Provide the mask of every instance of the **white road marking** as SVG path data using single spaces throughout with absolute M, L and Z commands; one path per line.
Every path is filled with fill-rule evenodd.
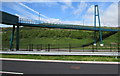
M 23 73 L 16 72 L 12 72 L 0 71 L 0 74 L 16 74 L 23 75 Z
M 0 60 L 8 60 L 21 61 L 27 61 L 40 62 L 56 62 L 69 63 L 82 63 L 89 64 L 87 63 L 98 64 L 120 64 L 119 62 L 108 62 L 94 61 L 71 61 L 57 60 L 42 60 L 28 59 L 17 59 L 13 58 L 15 59 L 11 58 L 0 58 Z

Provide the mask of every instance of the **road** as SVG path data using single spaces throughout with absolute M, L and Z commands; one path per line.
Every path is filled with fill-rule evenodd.
M 104 64 L 98 63 L 100 64 L 92 63 L 75 63 L 59 62 L 52 62 L 48 61 L 50 62 L 40 61 L 25 61 L 19 60 L 21 61 L 15 60 L 2 60 L 2 71 L 9 72 L 14 72 L 26 74 L 118 74 L 118 64 Z

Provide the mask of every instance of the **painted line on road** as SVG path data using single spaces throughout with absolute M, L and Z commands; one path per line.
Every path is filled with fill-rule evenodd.
M 10 72 L 4 71 L 0 71 L 0 74 L 16 74 L 23 75 L 23 73 L 15 72 Z
M 83 63 L 89 64 L 87 63 L 92 64 L 120 64 L 119 62 L 107 62 L 93 61 L 71 61 L 57 60 L 42 60 L 28 59 L 20 59 L 6 58 L 0 58 L 0 60 L 7 60 L 20 61 L 26 61 L 39 62 L 54 62 L 59 63 L 57 62 L 62 63 L 80 63 L 78 64 Z

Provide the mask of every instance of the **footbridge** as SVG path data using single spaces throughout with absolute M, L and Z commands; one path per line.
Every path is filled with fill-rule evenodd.
M 94 26 L 92 27 L 77 25 L 66 24 L 58 23 L 49 23 L 38 20 L 21 18 L 17 16 L 11 14 L 3 11 L 0 11 L 1 14 L 2 12 L 1 16 L 2 14 L 2 22 L 1 22 L 2 24 L 13 25 L 13 28 L 10 41 L 10 49 L 12 49 L 13 44 L 13 40 L 15 29 L 15 25 L 16 27 L 16 50 L 19 50 L 19 30 L 20 26 L 24 26 L 35 27 L 48 28 L 52 28 L 67 29 L 72 29 L 81 30 L 85 30 L 94 31 L 94 33 L 95 31 L 94 36 L 96 36 L 96 32 L 98 31 L 101 33 L 99 33 L 100 37 L 100 41 L 102 45 L 102 31 L 105 31 L 116 32 L 120 31 L 119 29 L 109 29 L 103 28 L 101 27 L 99 14 L 98 5 L 95 5 L 95 9 L 94 14 L 95 12 L 94 17 L 95 17 L 94 20 Z M 96 27 L 96 19 L 98 15 L 98 17 L 99 27 Z M 96 37 L 94 37 L 94 44 L 96 44 Z

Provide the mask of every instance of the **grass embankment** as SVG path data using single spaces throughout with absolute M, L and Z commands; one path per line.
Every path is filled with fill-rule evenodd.
M 20 30 L 20 45 L 36 44 L 76 44 L 81 46 L 82 45 L 87 44 L 94 41 L 93 38 L 94 38 L 94 34 L 93 36 L 94 32 L 93 31 L 77 30 L 60 29 L 53 29 L 43 28 L 39 28 L 33 27 L 35 28 L 27 27 L 21 27 Z M 9 46 L 9 43 L 11 34 L 12 28 L 4 28 L 3 31 L 2 38 L 3 46 Z M 104 40 L 103 41 L 104 44 L 110 44 L 111 42 L 113 43 L 117 43 L 118 41 L 117 37 L 118 35 L 116 34 Z M 99 38 L 99 32 L 97 32 L 97 38 Z M 110 33 L 108 32 L 101 32 L 104 34 Z M 16 41 L 15 42 L 14 40 L 14 44 L 16 44 Z M 16 37 L 14 37 L 14 39 L 15 41 Z
M 119 59 L 113 56 L 106 56 L 108 57 L 104 56 L 47 56 L 33 55 L 14 55 L 2 54 L 2 57 L 0 54 L 0 57 L 5 58 L 12 58 L 25 59 L 34 59 L 47 60 L 66 60 L 70 61 L 68 60 L 75 61 L 101 61 L 114 62 L 118 62 L 119 60 Z

